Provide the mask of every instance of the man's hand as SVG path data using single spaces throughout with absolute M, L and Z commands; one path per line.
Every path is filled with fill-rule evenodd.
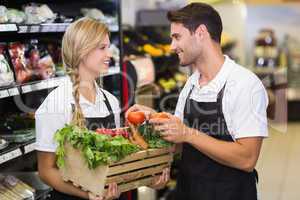
M 131 112 L 140 111 L 144 113 L 146 117 L 146 119 L 149 119 L 151 114 L 155 113 L 157 112 L 153 109 L 149 107 L 137 104 L 136 104 L 132 106 L 126 111 L 125 116 L 126 120 L 127 118 L 129 113 Z
M 160 189 L 164 188 L 169 181 L 170 179 L 170 170 L 171 169 L 168 168 L 164 169 L 162 175 L 157 178 L 154 179 L 154 183 L 150 186 L 152 189 Z
M 191 129 L 184 124 L 182 122 L 179 118 L 173 115 L 167 113 L 168 117 L 168 119 L 163 118 L 155 119 L 150 119 L 150 121 L 149 122 L 154 125 L 155 130 L 160 131 L 163 138 L 164 139 L 170 142 L 176 143 L 180 143 L 188 141 L 187 140 L 188 135 L 192 133 Z

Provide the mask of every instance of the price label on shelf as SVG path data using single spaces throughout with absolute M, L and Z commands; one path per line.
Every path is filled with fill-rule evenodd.
M 8 90 L 10 96 L 12 96 L 19 95 L 19 91 L 18 88 L 12 88 Z
M 32 89 L 33 91 L 38 90 L 46 89 L 47 87 L 47 82 L 49 81 L 45 80 L 47 81 L 42 81 L 39 83 L 35 83 L 37 84 L 32 85 Z
M 27 93 L 32 91 L 32 86 L 30 85 L 24 85 L 26 86 L 22 86 L 22 93 Z
M 17 24 L 0 24 L 0 32 L 8 32 L 17 31 L 18 29 L 16 25 Z
M 24 147 L 24 153 L 26 154 L 31 152 L 35 150 L 36 145 L 35 141 L 34 143 L 27 145 Z
M 0 98 L 10 97 L 9 96 L 8 90 L 4 89 L 6 90 L 0 90 Z
M 28 26 L 24 25 L 23 26 L 19 26 L 19 31 L 17 32 L 22 33 L 26 33 L 28 30 Z
M 20 149 L 19 148 L 17 149 L 12 151 L 4 154 L 0 156 L 0 164 L 1 164 L 8 161 L 13 159 L 22 155 L 22 153 Z
M 30 29 L 31 34 L 32 33 L 35 33 L 39 32 L 40 28 L 40 26 L 38 25 L 32 25 Z
M 41 32 L 50 32 L 51 28 L 48 24 L 43 24 L 41 27 Z
M 64 32 L 65 30 L 65 25 L 63 24 L 58 24 L 57 27 L 56 31 L 59 32 Z

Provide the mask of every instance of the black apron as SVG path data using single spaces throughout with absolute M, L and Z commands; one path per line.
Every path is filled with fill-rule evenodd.
M 257 200 L 256 181 L 257 175 L 256 171 L 249 173 L 223 165 L 213 160 L 198 150 L 188 143 L 183 144 L 182 156 L 176 190 L 176 200 Z M 228 131 L 222 109 L 222 101 L 225 85 L 217 95 L 217 102 L 198 102 L 190 99 L 190 96 L 194 87 L 189 91 L 184 110 L 184 121 L 187 126 L 194 128 L 211 136 L 222 141 L 233 142 L 234 141 Z
M 105 104 L 110 114 L 107 116 L 103 118 L 85 118 L 86 122 L 86 127 L 91 130 L 95 130 L 98 128 L 116 128 L 114 115 L 112 109 L 112 108 L 105 94 L 103 92 L 103 94 L 105 98 Z M 68 195 L 64 193 L 62 193 L 54 189 L 51 191 L 49 197 L 48 196 L 47 200 L 82 200 L 84 199 L 74 196 Z M 74 106 L 72 103 L 72 108 L 74 108 Z

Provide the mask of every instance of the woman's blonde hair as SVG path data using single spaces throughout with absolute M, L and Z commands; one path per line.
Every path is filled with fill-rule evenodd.
M 70 77 L 73 84 L 73 94 L 75 101 L 75 108 L 73 112 L 72 124 L 76 125 L 80 127 L 85 127 L 85 121 L 82 110 L 80 106 L 79 101 L 80 96 L 79 89 L 80 78 L 79 73 L 79 66 L 83 59 L 93 50 L 98 47 L 103 40 L 106 35 L 109 34 L 109 30 L 105 24 L 94 19 L 85 17 L 79 19 L 74 22 L 69 26 L 64 34 L 62 42 L 62 59 L 64 67 L 67 73 Z

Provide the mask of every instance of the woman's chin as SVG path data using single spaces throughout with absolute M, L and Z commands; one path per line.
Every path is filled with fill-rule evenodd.
M 109 68 L 107 67 L 103 68 L 105 67 L 103 67 L 100 72 L 100 76 L 103 75 L 107 74 L 109 70 Z

